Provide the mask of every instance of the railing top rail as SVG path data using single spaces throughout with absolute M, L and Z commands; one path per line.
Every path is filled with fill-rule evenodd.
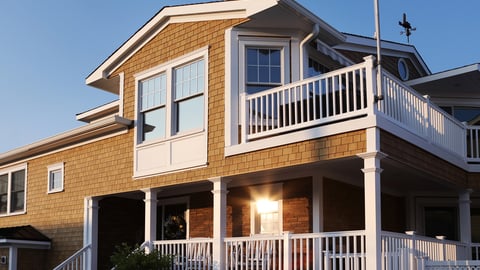
M 268 235 L 263 235 L 260 234 L 256 235 L 247 236 L 237 237 L 228 237 L 224 238 L 225 243 L 226 242 L 239 241 L 250 241 L 269 240 L 278 240 L 283 239 L 283 235 L 282 234 Z
M 366 231 L 362 230 L 354 230 L 352 231 L 346 231 L 326 232 L 313 233 L 297 234 L 292 234 L 291 238 L 295 238 L 318 237 L 335 237 L 354 236 L 364 236 Z
M 177 244 L 196 243 L 209 243 L 213 242 L 213 239 L 211 238 L 188 238 L 190 239 L 172 240 L 158 240 L 151 242 L 155 245 L 168 244 Z
M 435 243 L 439 243 L 450 244 L 460 246 L 467 246 L 467 244 L 458 241 L 446 239 L 439 239 L 421 235 L 413 235 L 402 233 L 390 232 L 382 231 L 382 234 L 381 232 L 382 237 L 390 237 L 406 239 L 410 239 L 414 238 L 417 241 L 425 241 Z
M 320 80 L 343 74 L 349 72 L 361 69 L 366 67 L 365 61 L 361 63 L 357 64 L 331 71 L 327 73 L 322 74 L 305 79 L 283 85 L 256 93 L 248 94 L 246 95 L 248 99 L 252 99 L 263 96 L 267 94 L 274 93 L 282 90 L 288 88 L 290 88 L 314 82 Z

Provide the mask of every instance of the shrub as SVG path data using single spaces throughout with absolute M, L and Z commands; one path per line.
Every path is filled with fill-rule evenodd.
M 116 270 L 159 270 L 170 269 L 172 261 L 171 256 L 161 255 L 156 249 L 147 254 L 144 249 L 140 249 L 137 244 L 135 247 L 131 247 L 125 243 L 123 243 L 120 245 L 115 247 L 116 250 L 110 258 L 111 263 L 114 265 Z

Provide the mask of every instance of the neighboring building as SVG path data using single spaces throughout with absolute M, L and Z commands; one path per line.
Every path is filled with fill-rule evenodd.
M 174 269 L 257 269 L 414 269 L 456 261 L 477 259 L 476 242 L 480 242 L 480 151 L 478 125 L 480 73 L 476 64 L 432 75 L 414 46 L 383 41 L 381 86 L 377 91 L 375 40 L 338 31 L 292 0 L 240 0 L 168 7 L 161 10 L 87 77 L 86 84 L 118 95 L 118 100 L 77 115 L 87 125 L 0 155 L 0 269 L 51 269 L 73 256 L 63 264 L 76 269 L 110 269 L 109 257 L 119 243 L 139 244 L 175 255 Z M 434 238 L 441 235 L 448 240 Z

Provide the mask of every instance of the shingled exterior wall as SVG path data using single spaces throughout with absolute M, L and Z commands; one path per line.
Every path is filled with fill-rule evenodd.
M 241 20 L 221 20 L 217 21 L 174 24 L 169 25 L 117 69 L 112 77 L 123 72 L 125 76 L 124 95 L 124 117 L 134 120 L 135 89 L 134 74 L 150 68 L 203 47 L 209 46 L 208 117 L 208 166 L 189 170 L 142 179 L 133 179 L 133 166 L 134 130 L 64 149 L 25 160 L 28 165 L 28 169 L 26 214 L 1 218 L 2 227 L 25 225 L 31 225 L 52 239 L 52 248 L 48 253 L 46 267 L 51 269 L 83 246 L 84 198 L 88 196 L 99 196 L 143 189 L 205 180 L 213 177 L 234 175 L 343 157 L 352 156 L 365 151 L 365 132 L 362 130 L 311 140 L 229 157 L 224 157 L 224 136 L 225 102 L 224 63 L 225 55 L 224 42 L 225 30 L 241 22 Z M 64 191 L 47 195 L 47 166 L 60 162 L 64 162 Z M 291 203 L 306 205 L 308 197 Z M 246 226 L 243 233 L 250 229 Z M 307 231 L 307 227 L 300 230 Z

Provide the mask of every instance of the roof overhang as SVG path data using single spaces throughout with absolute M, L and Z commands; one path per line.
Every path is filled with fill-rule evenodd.
M 112 116 L 89 124 L 60 134 L 10 151 L 0 155 L 0 167 L 7 164 L 34 156 L 46 153 L 88 141 L 93 140 L 118 132 L 123 131 L 128 129 L 132 122 L 131 120 L 123 118 L 117 115 Z
M 277 0 L 244 0 L 240 1 L 233 1 L 213 2 L 200 4 L 166 7 L 161 10 L 122 45 L 86 78 L 86 84 L 95 87 L 117 94 L 118 90 L 118 85 L 114 82 L 109 81 L 110 75 L 123 63 L 168 25 L 172 23 L 191 22 L 198 21 L 213 20 L 230 19 L 247 18 L 261 11 L 271 7 L 277 5 Z
M 382 55 L 392 56 L 406 58 L 410 59 L 414 64 L 421 74 L 430 76 L 431 72 L 426 64 L 414 46 L 408 44 L 404 44 L 400 43 L 382 40 L 380 44 L 381 50 Z M 368 37 L 345 33 L 344 34 L 346 38 L 345 42 L 333 47 L 336 49 L 342 50 L 357 51 L 365 53 L 372 55 L 377 55 L 377 50 L 376 39 Z
M 0 228 L 0 247 L 14 247 L 18 248 L 41 249 L 50 249 L 51 245 L 51 240 L 46 236 L 28 224 L 27 226 L 9 227 L 4 228 Z
M 423 94 L 427 94 L 434 98 L 463 99 L 480 99 L 480 63 L 469 65 L 441 72 L 406 82 L 409 86 L 411 86 L 419 92 Z

